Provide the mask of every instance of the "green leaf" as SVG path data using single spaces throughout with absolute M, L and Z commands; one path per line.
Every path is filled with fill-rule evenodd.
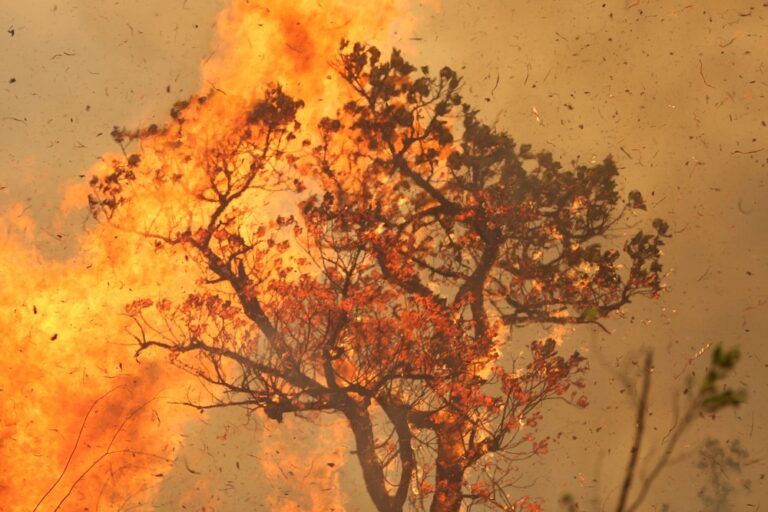
M 593 305 L 584 310 L 581 315 L 581 320 L 588 322 L 595 321 L 599 316 L 599 310 L 598 306 Z

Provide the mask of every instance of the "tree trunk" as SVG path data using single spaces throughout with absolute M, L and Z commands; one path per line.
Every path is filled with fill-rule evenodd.
M 462 492 L 465 467 L 464 460 L 464 454 L 463 431 L 459 422 L 440 425 L 436 431 L 438 448 L 436 463 L 435 494 L 429 512 L 459 512 L 462 502 Z
M 368 411 L 361 406 L 351 406 L 344 412 L 349 422 L 355 438 L 357 455 L 362 471 L 367 491 L 379 512 L 402 512 L 402 503 L 398 505 L 392 495 L 387 491 L 383 466 L 376 453 L 372 421 Z

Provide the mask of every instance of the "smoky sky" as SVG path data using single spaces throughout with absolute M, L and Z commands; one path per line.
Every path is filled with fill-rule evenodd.
M 659 300 L 639 300 L 606 324 L 611 334 L 586 327 L 564 333 L 565 344 L 581 351 L 590 358 L 589 408 L 581 411 L 552 403 L 545 412 L 546 431 L 560 438 L 550 454 L 520 468 L 521 492 L 546 499 L 545 510 L 555 510 L 559 493 L 568 491 L 584 499 L 614 500 L 631 442 L 633 393 L 643 349 L 652 348 L 656 354 L 648 449 L 657 451 L 674 421 L 674 405 L 686 388 L 686 375 L 704 366 L 707 355 L 696 356 L 710 344 L 738 345 L 744 356 L 735 379 L 750 390 L 747 405 L 714 419 L 703 417 L 685 439 L 678 460 L 667 469 L 648 501 L 648 510 L 694 510 L 706 476 L 695 464 L 704 439 L 714 438 L 726 445 L 737 440 L 749 451 L 751 463 L 734 479 L 734 510 L 754 510 L 768 504 L 765 478 L 768 413 L 761 398 L 768 392 L 768 261 L 768 206 L 765 202 L 768 158 L 768 3 L 714 0 L 699 2 L 507 0 L 464 1 L 444 0 L 438 6 L 413 3 L 405 32 L 394 29 L 390 38 L 413 63 L 456 68 L 464 80 L 464 92 L 487 121 L 522 142 L 553 153 L 564 162 L 594 162 L 612 154 L 622 170 L 622 188 L 642 190 L 652 214 L 668 220 L 673 236 L 664 249 L 668 289 Z M 108 134 L 114 127 L 162 122 L 173 103 L 201 88 L 200 63 L 215 53 L 214 24 L 224 0 L 113 1 L 87 0 L 24 2 L 3 0 L 0 6 L 0 211 L 20 202 L 31 212 L 44 234 L 38 243 L 48 257 L 62 257 L 76 249 L 73 239 L 86 221 L 86 213 L 62 222 L 57 213 L 64 185 L 78 181 L 101 154 L 115 149 Z M 322 425 L 298 424 L 283 432 L 273 423 L 266 435 L 239 411 L 222 411 L 187 426 L 184 446 L 158 493 L 156 510 L 172 510 L 177 496 L 207 479 L 194 496 L 224 511 L 259 510 L 266 494 L 290 493 L 286 474 L 300 473 L 307 462 L 279 456 L 281 448 L 325 442 Z M 348 510 L 370 510 L 353 457 L 347 453 L 339 482 Z M 266 457 L 285 465 L 280 473 L 266 476 L 253 461 Z M 525 330 L 513 333 L 513 342 L 522 347 L 540 332 Z M 337 453 L 315 463 L 327 465 L 343 458 Z

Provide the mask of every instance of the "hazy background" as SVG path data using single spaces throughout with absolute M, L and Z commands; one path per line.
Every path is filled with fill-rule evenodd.
M 685 441 L 680 460 L 661 477 L 645 510 L 702 510 L 696 495 L 707 479 L 695 466 L 702 440 L 714 436 L 725 445 L 738 439 L 751 453 L 743 474 L 727 473 L 728 481 L 737 489 L 734 510 L 756 511 L 767 504 L 768 410 L 763 405 L 768 386 L 768 262 L 768 206 L 765 201 L 768 157 L 768 3 L 711 1 L 442 1 L 439 10 L 414 4 L 409 22 L 415 22 L 415 33 L 391 35 L 414 64 L 449 65 L 465 76 L 465 92 L 483 112 L 483 117 L 522 141 L 551 151 L 564 160 L 591 161 L 612 153 L 622 167 L 626 188 L 641 188 L 652 212 L 667 219 L 675 235 L 666 248 L 669 290 L 660 301 L 641 301 L 627 309 L 627 317 L 610 321 L 611 336 L 584 327 L 566 335 L 566 345 L 586 351 L 591 361 L 590 407 L 582 411 L 554 406 L 544 419 L 548 428 L 567 433 L 549 455 L 523 470 L 520 493 L 547 498 L 546 510 L 556 510 L 554 488 L 588 499 L 596 493 L 612 505 L 631 442 L 633 404 L 620 376 L 636 377 L 641 347 L 653 347 L 657 357 L 649 445 L 657 448 L 672 423 L 672 403 L 684 387 L 688 366 L 702 369 L 708 354 L 691 360 L 708 343 L 739 344 L 745 356 L 737 372 L 751 393 L 747 405 L 714 421 L 703 419 Z M 114 125 L 137 126 L 164 119 L 173 102 L 200 89 L 199 63 L 215 51 L 212 28 L 223 0 L 35 1 L 0 0 L 0 211 L 20 201 L 39 223 L 44 254 L 63 256 L 76 249 L 70 241 L 87 219 L 84 212 L 62 224 L 56 214 L 64 184 L 78 180 L 102 153 L 115 149 L 108 134 Z M 205 503 L 220 511 L 270 509 L 263 497 L 289 493 L 307 463 L 327 464 L 285 454 L 306 440 L 338 447 L 338 441 L 316 427 L 257 428 L 237 411 L 209 414 L 205 422 L 190 424 L 179 460 L 166 478 L 156 503 L 158 510 L 175 510 L 178 497 L 196 487 L 197 505 Z M 370 510 L 352 456 L 340 479 L 348 510 Z M 258 460 L 265 458 L 281 463 L 282 470 L 266 476 Z M 524 344 L 536 333 L 516 332 L 514 341 Z M 344 460 L 338 452 L 328 460 Z

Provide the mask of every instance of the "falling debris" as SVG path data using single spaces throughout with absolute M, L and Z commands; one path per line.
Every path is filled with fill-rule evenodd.
M 543 126 L 543 121 L 536 106 L 531 106 L 531 110 L 536 120 L 539 125 Z
M 407 26 L 426 26 L 398 7 L 402 2 L 259 2 L 236 0 L 218 20 L 216 50 L 200 57 L 202 72 L 192 77 L 170 56 L 175 49 L 194 52 L 193 31 L 205 35 L 213 20 L 198 16 L 196 3 L 185 0 L 177 21 L 153 23 L 163 1 L 128 23 L 106 2 L 103 11 L 117 40 L 99 39 L 114 62 L 102 62 L 72 34 L 60 31 L 52 48 L 50 38 L 33 38 L 25 17 L 8 20 L 6 56 L 36 43 L 37 59 L 5 66 L 7 86 L 0 88 L 5 145 L 0 148 L 0 269 L 0 306 L 0 328 L 7 340 L 0 372 L 0 419 L 0 461 L 0 502 L 24 510 L 55 510 L 83 509 L 128 510 L 150 507 L 148 492 L 180 492 L 178 504 L 163 497 L 155 502 L 177 510 L 368 510 L 364 492 L 344 490 L 338 479 L 359 456 L 343 425 L 319 432 L 321 417 L 305 411 L 308 427 L 296 427 L 286 409 L 295 397 L 276 397 L 268 412 L 284 422 L 264 429 L 261 413 L 240 415 L 221 431 L 222 409 L 194 410 L 168 402 L 201 404 L 196 377 L 168 370 L 162 350 L 147 350 L 135 359 L 137 330 L 122 308 L 137 298 L 166 296 L 181 302 L 199 274 L 193 260 L 162 256 L 167 240 L 141 245 L 90 219 L 85 182 L 122 152 L 98 131 L 125 122 L 130 133 L 146 108 L 201 85 L 193 99 L 214 103 L 204 124 L 190 115 L 183 128 L 201 140 L 236 122 L 230 114 L 274 82 L 304 100 L 305 128 L 334 113 L 338 76 L 328 67 L 340 38 L 386 40 L 449 55 L 446 65 L 466 66 L 463 101 L 495 107 L 478 118 L 498 116 L 494 128 L 514 135 L 516 144 L 533 138 L 534 146 L 517 145 L 532 165 L 590 143 L 575 159 L 596 167 L 611 152 L 628 183 L 660 194 L 620 196 L 633 211 L 627 226 L 618 222 L 600 251 L 610 251 L 625 231 L 648 219 L 646 206 L 671 222 L 675 236 L 663 250 L 679 264 L 666 277 L 671 289 L 662 301 L 681 311 L 673 322 L 634 322 L 621 334 L 623 307 L 607 325 L 619 341 L 608 350 L 624 354 L 646 341 L 662 354 L 655 377 L 660 390 L 685 373 L 707 374 L 708 339 L 735 339 L 750 359 L 739 379 L 748 385 L 765 365 L 755 344 L 764 338 L 761 221 L 765 216 L 766 124 L 759 107 L 765 87 L 765 56 L 758 43 L 764 8 L 736 9 L 730 4 L 664 6 L 637 0 L 552 7 L 547 4 L 448 2 L 436 16 L 436 32 L 413 37 Z M 605 410 L 593 407 L 560 441 L 557 471 L 570 472 L 574 486 L 585 494 L 607 488 L 589 469 L 602 448 L 610 468 L 633 420 L 621 412 L 636 383 L 625 381 Z M 689 440 L 711 431 L 730 438 L 762 439 L 766 432 L 759 401 L 751 401 L 735 416 L 707 422 Z M 588 300 L 575 310 L 581 321 L 594 322 L 575 339 L 555 337 L 559 348 L 588 355 L 593 368 L 600 366 L 601 310 Z M 648 432 L 658 433 L 641 449 L 663 453 L 672 413 L 655 406 L 647 417 Z M 126 146 L 125 164 L 133 170 L 159 162 L 134 138 Z M 185 188 L 194 169 L 180 158 L 157 181 Z M 83 233 L 39 218 L 57 216 L 56 205 L 64 194 L 69 219 L 84 225 Z M 731 483 L 764 482 L 765 462 L 755 459 Z M 54 260 L 47 255 L 64 237 L 81 242 L 84 251 Z M 513 483 L 512 493 L 544 495 L 551 489 L 533 478 Z M 408 499 L 434 493 L 434 480 L 417 472 Z M 74 6 L 64 3 L 44 12 L 66 28 Z M 683 379 L 667 395 L 687 400 L 699 389 Z M 393 179 L 372 186 L 371 209 L 388 206 L 375 195 L 399 182 Z M 469 267 L 482 253 L 475 248 L 451 261 L 456 268 Z M 251 230 L 240 238 L 217 233 L 216 243 L 247 246 Z M 527 443 L 538 418 L 514 418 Z M 155 197 L 184 224 L 176 196 Z M 64 193 L 55 175 L 86 178 Z M 135 216 L 155 227 L 149 198 Z M 354 352 L 342 345 L 329 350 L 339 365 Z M 123 83 L 115 69 L 135 65 L 141 71 Z M 90 402 L 113 386 L 118 388 L 82 419 Z M 64 94 L 73 99 L 56 111 L 46 100 Z M 588 383 L 588 393 L 604 394 L 606 383 L 596 378 Z M 141 404 L 157 395 L 159 411 L 143 414 Z M 331 209 L 344 199 L 334 196 L 309 207 Z M 25 204 L 33 198 L 35 207 L 6 214 L 6 204 Z M 570 214 L 586 211 L 584 228 L 590 230 L 589 205 L 577 203 Z M 424 210 L 450 208 L 423 194 Z M 318 141 L 308 136 L 300 154 L 313 155 Z M 475 43 L 452 47 L 456 33 L 466 33 Z M 518 354 L 518 335 L 497 362 Z M 489 492 L 468 478 L 466 494 Z M 313 193 L 310 179 L 286 185 Z M 529 290 L 545 299 L 546 287 L 534 281 Z M 387 235 L 386 225 L 374 224 L 370 236 Z M 153 133 L 167 130 L 166 119 L 158 118 Z M 396 203 L 407 209 L 412 187 Z M 748 499 L 731 507 L 761 508 Z M 451 268 L 435 268 L 423 273 L 450 274 Z M 413 332 L 423 329 L 424 318 L 415 318 Z M 517 197 L 513 208 L 537 199 Z M 380 438 L 382 452 L 397 445 Z M 532 115 L 539 127 L 524 133 Z M 41 205 L 40 194 L 49 194 L 50 208 Z M 550 256 L 545 250 L 533 260 L 545 262 Z M 597 270 L 583 267 L 586 280 Z M 589 250 L 575 244 L 575 256 Z M 568 187 L 543 193 L 564 194 Z
M 63 51 L 63 52 L 55 54 L 51 57 L 51 61 L 62 57 L 69 57 L 76 56 L 76 53 L 67 51 Z

